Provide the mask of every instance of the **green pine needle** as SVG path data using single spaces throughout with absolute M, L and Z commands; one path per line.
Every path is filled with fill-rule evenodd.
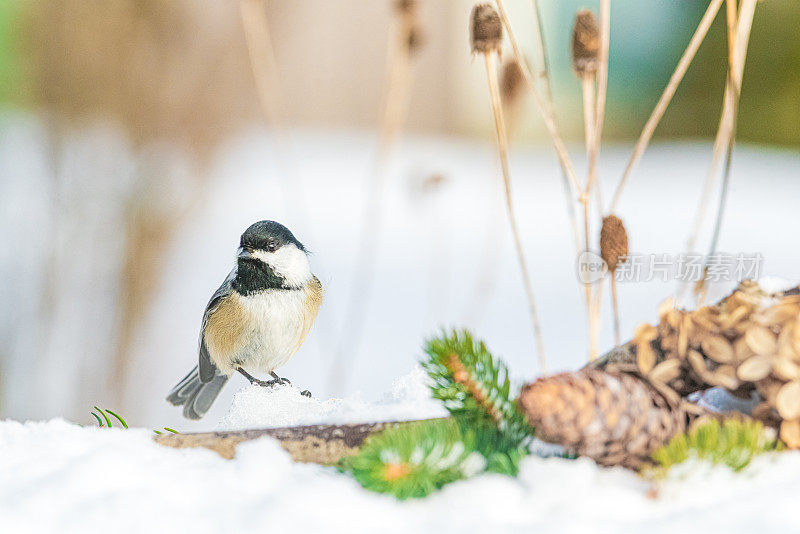
M 108 409 L 102 409 L 97 406 L 94 406 L 94 410 L 89 413 L 96 419 L 99 427 L 102 428 L 112 428 L 112 424 L 111 420 L 108 416 L 108 414 L 115 418 L 124 429 L 129 429 L 128 425 L 124 419 L 120 415 L 113 411 Z M 171 433 L 178 434 L 178 431 L 168 427 L 164 427 L 164 430 Z M 153 431 L 159 435 L 163 433 L 157 430 Z M 95 409 L 99 414 L 94 412 Z
M 696 425 L 687 433 L 683 433 L 673 437 L 668 444 L 657 450 L 652 456 L 658 467 L 659 474 L 665 474 L 669 468 L 690 459 L 699 459 L 709 461 L 714 464 L 723 464 L 738 472 L 746 467 L 756 455 L 781 449 L 780 443 L 774 438 L 768 436 L 762 424 L 758 421 L 729 418 L 721 424 L 718 420 L 712 420 Z
M 499 472 L 516 473 L 516 466 L 534 431 L 517 407 L 517 403 L 511 396 L 511 384 L 507 368 L 501 361 L 495 361 L 483 342 L 474 340 L 470 332 L 463 330 L 454 330 L 427 342 L 425 350 L 429 358 L 423 365 L 433 382 L 432 387 L 433 397 L 441 400 L 454 418 L 465 428 L 474 429 L 477 435 L 478 449 L 490 460 L 498 454 L 506 454 L 508 458 L 490 462 L 490 466 L 499 465 Z
M 104 425 L 102 421 L 98 415 L 92 411 L 90 415 L 94 416 L 98 423 L 98 426 L 102 428 Z
M 111 422 L 106 413 L 100 408 L 94 405 L 94 409 L 97 410 L 104 419 L 107 427 L 111 429 Z M 103 427 L 103 425 L 101 422 L 100 426 Z
M 108 409 L 104 410 L 110 414 L 118 420 L 123 427 L 127 429 L 129 427 L 128 426 L 125 420 L 120 416 L 114 412 Z
M 356 480 L 369 490 L 381 493 L 391 493 L 399 500 L 424 497 L 445 485 L 483 471 L 486 461 L 475 449 L 474 437 L 471 432 L 463 432 L 460 426 L 452 420 L 430 420 L 387 429 L 380 433 L 369 437 L 362 446 L 358 454 L 342 461 L 342 469 L 351 472 Z

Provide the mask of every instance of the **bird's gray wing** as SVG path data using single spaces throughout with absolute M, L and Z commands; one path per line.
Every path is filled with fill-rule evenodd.
M 217 367 L 212 361 L 204 340 L 204 334 L 207 322 L 209 317 L 217 308 L 222 299 L 231 293 L 232 289 L 232 283 L 236 275 L 236 267 L 229 274 L 221 285 L 212 296 L 207 305 L 204 313 L 201 330 L 199 344 L 199 375 L 202 383 L 207 383 L 213 380 L 218 373 Z

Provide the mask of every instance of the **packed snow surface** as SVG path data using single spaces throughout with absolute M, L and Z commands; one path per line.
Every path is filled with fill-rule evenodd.
M 759 457 L 742 474 L 696 462 L 680 466 L 658 487 L 622 468 L 600 468 L 588 459 L 571 460 L 531 457 L 523 461 L 519 478 L 486 474 L 450 485 L 427 499 L 403 502 L 363 490 L 354 480 L 332 468 L 293 463 L 276 441 L 266 438 L 240 444 L 232 461 L 204 449 L 173 449 L 156 444 L 149 429 L 98 429 L 55 419 L 45 422 L 0 421 L 0 531 L 18 534 L 45 532 L 190 532 L 194 533 L 283 532 L 598 532 L 602 533 L 651 532 L 788 532 L 800 529 L 800 516 L 796 512 L 797 489 L 800 485 L 800 453 L 783 453 Z M 428 396 L 424 373 L 419 369 L 398 380 L 381 401 L 343 400 L 320 401 L 299 396 L 299 388 L 247 388 L 237 393 L 222 427 L 286 425 L 322 422 L 433 417 L 443 412 Z

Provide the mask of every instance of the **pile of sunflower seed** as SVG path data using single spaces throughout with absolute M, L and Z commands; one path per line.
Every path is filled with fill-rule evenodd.
M 752 416 L 780 430 L 781 439 L 791 448 L 800 448 L 800 296 L 794 292 L 768 294 L 761 290 L 756 283 L 749 281 L 741 284 L 737 290 L 718 304 L 690 311 L 678 310 L 670 299 L 659 307 L 659 325 L 643 324 L 637 328 L 633 341 L 636 352 L 638 372 L 653 382 L 667 386 L 682 396 L 714 386 L 721 387 L 742 398 L 748 398 L 755 389 L 763 400 L 754 410 Z

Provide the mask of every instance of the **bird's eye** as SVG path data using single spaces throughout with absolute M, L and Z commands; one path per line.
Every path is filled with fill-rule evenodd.
M 274 252 L 277 248 L 277 246 L 275 242 L 273 241 L 269 241 L 267 244 L 267 250 L 270 252 Z

